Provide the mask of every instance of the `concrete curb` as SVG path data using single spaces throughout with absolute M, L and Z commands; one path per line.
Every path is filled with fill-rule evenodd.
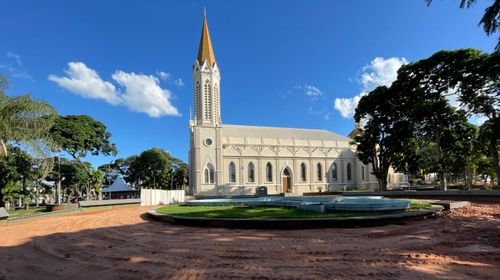
M 162 214 L 153 209 L 147 212 L 151 218 L 158 221 L 181 225 L 201 227 L 217 227 L 247 229 L 302 229 L 335 227 L 340 228 L 365 227 L 378 226 L 398 223 L 411 220 L 422 219 L 433 216 L 438 212 L 442 212 L 443 206 L 434 206 L 427 210 L 407 212 L 375 216 L 362 216 L 350 217 L 328 218 L 292 219 L 249 219 L 217 218 L 189 217 Z

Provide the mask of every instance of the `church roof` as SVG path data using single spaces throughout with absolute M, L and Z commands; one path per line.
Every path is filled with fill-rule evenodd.
M 210 37 L 206 16 L 204 18 L 202 30 L 199 47 L 197 58 L 199 64 L 201 65 L 203 64 L 206 59 L 207 61 L 211 67 L 215 64 L 215 57 Z
M 325 140 L 350 141 L 347 137 L 331 132 L 327 130 L 307 129 L 286 128 L 268 127 L 253 126 L 231 125 L 222 125 L 222 137 L 237 137 L 241 138 L 245 137 L 252 138 L 267 138 L 307 140 Z

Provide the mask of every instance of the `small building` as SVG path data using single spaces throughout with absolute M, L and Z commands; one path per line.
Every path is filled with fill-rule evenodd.
M 118 176 L 113 183 L 102 191 L 104 200 L 105 199 L 116 199 L 139 198 L 139 192 L 128 185 L 121 176 Z

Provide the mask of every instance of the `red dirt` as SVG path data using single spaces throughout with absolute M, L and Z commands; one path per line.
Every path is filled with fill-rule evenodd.
M 264 279 L 497 279 L 500 274 L 500 204 L 474 204 L 469 208 L 455 211 L 435 218 L 398 225 L 370 228 L 295 230 L 241 230 L 174 226 L 148 220 L 144 213 L 148 208 L 133 207 L 82 213 L 73 215 L 46 217 L 35 220 L 0 226 L 0 279 L 223 279 L 227 278 Z

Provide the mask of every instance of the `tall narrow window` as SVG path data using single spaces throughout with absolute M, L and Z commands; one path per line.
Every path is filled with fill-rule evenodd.
M 347 180 L 350 181 L 351 181 L 351 165 L 352 164 L 348 163 L 346 168 L 347 176 Z
M 337 181 L 337 167 L 336 163 L 333 163 L 331 171 L 332 181 Z
M 208 79 L 205 81 L 204 88 L 204 114 L 205 120 L 210 120 L 212 117 L 212 102 L 211 95 L 210 82 Z
M 202 118 L 202 106 L 201 93 L 201 89 L 200 82 L 198 81 L 196 82 L 195 91 L 195 110 L 196 120 L 201 122 Z
M 254 165 L 251 161 L 248 165 L 248 182 L 253 183 L 255 180 L 255 174 Z
M 362 180 L 365 180 L 365 170 L 364 166 L 361 166 L 361 168 Z
M 271 163 L 268 162 L 266 165 L 266 181 L 268 182 L 272 182 L 273 180 L 273 176 L 272 167 Z
M 234 183 L 236 182 L 236 170 L 234 162 L 231 162 L 229 165 L 229 182 Z
M 205 180 L 204 180 L 206 184 L 213 184 L 215 180 L 214 179 L 214 170 L 213 166 L 209 163 L 205 168 L 204 173 Z
M 318 181 L 322 181 L 323 180 L 322 171 L 322 167 L 321 163 L 318 163 L 317 166 L 317 179 Z
M 306 181 L 306 167 L 305 163 L 302 163 L 301 166 L 301 181 L 304 182 Z

